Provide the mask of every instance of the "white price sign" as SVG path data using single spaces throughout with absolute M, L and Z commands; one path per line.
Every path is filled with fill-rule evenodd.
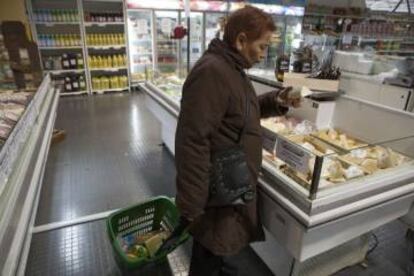
M 352 44 L 352 40 L 353 38 L 352 34 L 345 34 L 342 39 L 342 43 L 345 44 Z
M 148 34 L 148 21 L 145 19 L 140 19 L 136 21 L 136 33 L 139 34 Z
M 161 21 L 161 31 L 165 34 L 170 34 L 172 30 L 172 20 L 168 18 L 162 18 Z
M 304 174 L 308 173 L 309 169 L 309 161 L 311 157 L 308 152 L 295 145 L 284 140 L 279 139 L 277 143 L 276 150 L 276 156 L 292 167 L 294 169 Z

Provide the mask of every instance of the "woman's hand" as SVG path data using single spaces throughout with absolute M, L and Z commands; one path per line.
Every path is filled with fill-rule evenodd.
M 168 252 L 169 251 L 176 246 L 179 241 L 181 237 L 190 227 L 193 221 L 192 221 L 182 216 L 179 218 L 179 222 L 178 224 L 174 229 L 169 237 L 164 241 L 162 245 L 157 251 L 155 255 L 158 255 L 164 252 Z
M 281 90 L 278 94 L 278 98 L 277 100 L 278 104 L 279 104 L 286 107 L 292 107 L 297 108 L 301 106 L 302 98 L 301 94 L 301 90 L 296 88 L 295 89 L 291 87 L 286 87 Z

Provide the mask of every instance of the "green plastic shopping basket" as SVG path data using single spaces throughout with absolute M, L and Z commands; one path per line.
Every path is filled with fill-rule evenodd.
M 173 200 L 167 197 L 159 196 L 138 204 L 115 212 L 108 217 L 107 222 L 107 230 L 117 262 L 121 269 L 134 270 L 148 264 L 162 262 L 166 260 L 166 256 L 178 246 L 186 241 L 189 237 L 189 233 L 184 233 L 180 238 L 175 247 L 169 249 L 164 252 L 160 252 L 154 257 L 145 257 L 129 258 L 123 250 L 118 237 L 126 237 L 129 235 L 138 235 L 158 230 L 163 226 L 171 231 L 177 226 L 179 219 L 179 212 Z

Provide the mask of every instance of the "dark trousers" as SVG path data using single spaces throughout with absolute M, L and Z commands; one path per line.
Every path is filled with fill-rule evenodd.
M 238 272 L 237 267 L 229 262 L 229 257 L 225 256 L 219 256 L 214 254 L 195 240 L 193 240 L 192 254 L 190 266 L 189 276 L 237 276 Z

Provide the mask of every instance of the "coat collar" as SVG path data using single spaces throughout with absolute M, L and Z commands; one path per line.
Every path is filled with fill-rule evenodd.
M 249 68 L 250 66 L 247 60 L 235 49 L 229 45 L 225 42 L 217 38 L 213 39 L 209 45 L 207 52 L 217 54 L 221 56 L 228 62 L 234 66 L 238 71 L 240 71 L 245 72 L 242 70 Z

